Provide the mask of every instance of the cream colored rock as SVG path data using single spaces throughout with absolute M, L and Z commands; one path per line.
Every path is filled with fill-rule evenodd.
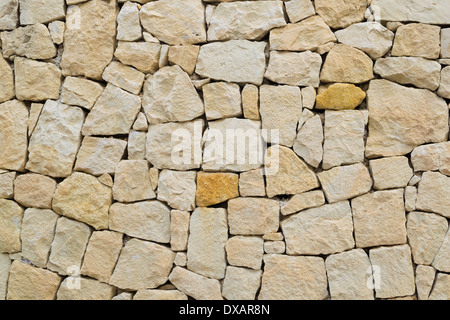
M 410 212 L 416 210 L 417 188 L 413 186 L 407 186 L 405 189 L 405 208 L 407 212 Z
M 0 151 L 0 168 L 11 170 L 23 170 L 25 165 L 27 154 L 27 144 L 28 110 L 23 102 L 16 100 L 12 100 L 0 104 Z
M 239 175 L 232 173 L 208 173 L 200 171 L 197 175 L 196 206 L 205 207 L 215 205 L 226 201 L 230 199 L 239 197 Z
M 109 228 L 112 230 L 124 233 L 129 236 L 151 241 L 162 243 L 170 243 L 170 209 L 162 203 L 157 201 L 146 201 L 132 204 L 127 204 L 115 203 L 110 207 Z
M 428 300 L 428 298 L 434 283 L 436 271 L 433 267 L 421 265 L 418 265 L 416 269 L 416 284 L 418 300 Z
M 39 23 L 24 27 L 21 27 L 9 32 L 1 32 L 0 36 L 2 43 L 2 53 L 5 58 L 9 58 L 12 56 L 24 56 L 31 59 L 41 59 L 43 60 L 52 58 L 56 56 L 56 49 L 54 45 L 48 29 L 45 25 Z
M 11 266 L 8 284 L 7 300 L 54 300 L 61 281 L 61 277 L 51 271 L 34 267 L 15 259 Z
M 204 106 L 189 77 L 179 66 L 173 66 L 171 67 L 164 67 L 146 80 L 144 88 L 143 107 L 149 121 L 150 125 L 169 122 L 177 122 L 190 121 L 204 114 Z
M 370 170 L 372 174 L 374 182 L 374 188 L 378 190 L 397 188 L 406 187 L 413 175 L 413 171 L 409 165 L 409 159 L 403 156 L 398 156 L 396 157 L 383 158 L 370 161 Z
M 239 177 L 239 192 L 242 197 L 250 197 L 265 196 L 266 194 L 265 181 L 263 173 L 261 169 L 252 170 L 245 172 L 241 173 Z
M 114 199 L 121 202 L 132 202 L 153 199 L 156 197 L 151 184 L 149 174 L 149 166 L 147 160 L 125 160 L 119 162 L 116 168 L 116 172 L 114 185 L 112 189 Z
M 438 270 L 444 272 L 450 272 L 450 263 L 449 259 L 450 249 L 450 231 L 448 231 L 446 235 L 443 243 L 433 260 L 432 266 Z
M 288 215 L 305 210 L 311 208 L 319 207 L 325 204 L 325 197 L 323 191 L 319 190 L 315 191 L 312 191 L 294 195 L 288 202 L 281 206 L 281 213 L 284 215 Z
M 185 170 L 196 169 L 200 167 L 202 162 L 202 137 L 204 122 L 200 119 L 195 121 L 180 123 L 171 123 L 151 125 L 148 130 L 146 146 L 146 158 L 152 165 L 158 169 L 162 169 Z
M 447 218 L 450 218 L 450 198 L 447 196 L 450 189 L 450 177 L 441 174 L 437 172 L 425 172 L 422 177 L 421 181 L 419 183 L 416 207 L 419 210 L 435 212 Z
M 291 23 L 295 23 L 306 18 L 315 14 L 315 9 L 311 1 L 312 0 L 290 0 L 286 2 L 285 3 L 286 12 L 288 16 Z
M 158 186 L 158 200 L 167 202 L 168 205 L 174 209 L 181 210 L 191 211 L 195 209 L 196 186 L 196 179 L 197 173 L 194 171 L 185 171 L 187 172 L 180 171 L 162 170 L 159 175 Z
M 115 296 L 110 300 L 133 300 L 133 294 L 128 292 L 122 292 L 122 293 Z
M 447 302 L 450 298 L 449 285 L 450 287 L 450 277 L 448 274 L 438 273 L 436 277 L 436 279 L 433 290 L 429 296 L 429 300 L 447 300 Z
M 307 163 L 313 167 L 317 168 L 322 161 L 323 155 L 323 141 L 324 139 L 322 123 L 320 116 L 316 115 L 305 122 L 298 132 L 296 139 L 294 143 L 293 148 L 296 154 L 302 158 Z
M 411 248 L 413 259 L 416 264 L 430 265 L 432 262 L 444 241 L 448 228 L 448 221 L 443 217 L 432 213 L 416 212 L 412 212 L 408 214 L 407 221 L 407 228 L 408 242 Z
M 134 41 L 139 40 L 142 36 L 142 28 L 140 23 L 139 10 L 140 6 L 133 2 L 127 1 L 122 7 L 117 17 L 117 34 L 116 36 L 117 40 L 128 41 Z
M 268 241 L 282 241 L 284 238 L 283 234 L 280 232 L 271 232 L 273 233 L 268 233 L 264 235 L 263 236 L 263 240 Z
M 284 241 L 265 241 L 264 244 L 264 252 L 267 254 L 281 254 L 285 253 L 286 249 L 286 245 Z
M 83 135 L 107 135 L 128 134 L 141 107 L 141 99 L 140 97 L 127 92 L 109 83 L 86 118 L 82 131 Z
M 415 148 L 411 154 L 411 161 L 415 172 L 420 171 L 432 171 L 439 170 L 443 174 L 450 175 L 450 157 L 446 156 L 450 153 L 450 142 L 441 142 L 443 143 L 430 144 L 422 146 Z
M 207 278 L 185 269 L 180 267 L 175 267 L 171 273 L 169 277 L 169 281 L 179 290 L 191 297 L 197 300 L 223 300 L 221 293 L 221 285 L 219 281 L 215 279 Z
M 16 172 L 7 172 L 0 174 L 0 199 L 12 199 L 14 195 L 14 181 L 16 177 Z
M 67 24 L 64 36 L 64 51 L 62 56 L 61 65 L 64 76 L 85 76 L 89 78 L 100 80 L 105 67 L 111 62 L 114 53 L 116 30 L 116 19 L 118 12 L 118 7 L 115 1 L 93 0 L 68 8 L 66 20 L 74 22 Z
M 397 29 L 392 51 L 392 56 L 406 56 L 421 57 L 431 59 L 435 59 L 439 58 L 440 52 L 440 27 L 426 24 L 416 23 L 412 23 L 400 27 Z
M 384 80 L 374 80 L 370 83 L 368 92 L 369 128 L 369 134 L 366 146 L 366 156 L 370 158 L 384 156 L 406 155 L 419 145 L 430 142 L 440 142 L 447 141 L 448 131 L 448 107 L 444 100 L 427 90 L 409 88 Z
M 144 29 L 165 43 L 172 45 L 186 45 L 206 42 L 206 38 L 204 6 L 201 0 L 189 0 L 181 2 L 174 0 L 164 0 L 145 4 L 140 11 L 140 17 L 141 23 Z
M 203 97 L 205 104 L 205 112 L 207 120 L 211 120 L 242 116 L 240 87 L 235 83 L 217 82 L 214 83 L 205 84 L 202 88 L 203 92 Z
M 251 120 L 260 120 L 259 107 L 259 89 L 256 85 L 248 84 L 244 86 L 241 94 L 242 96 L 242 105 L 244 117 Z
M 37 174 L 30 173 L 18 176 L 14 182 L 14 197 L 15 201 L 22 205 L 26 207 L 30 207 L 46 209 L 50 209 L 52 204 L 53 195 L 55 191 L 56 187 L 56 181 L 48 177 Z
M 44 106 L 44 104 L 38 103 L 32 103 L 30 107 L 29 113 L 28 124 L 28 137 L 30 137 L 34 131 L 35 128 L 39 119 L 41 113 Z
M 66 24 L 62 21 L 54 21 L 50 23 L 49 22 L 48 28 L 50 35 L 52 39 L 53 43 L 59 45 L 63 43 L 64 39 L 64 35 Z
M 302 101 L 301 92 L 298 87 L 290 86 L 280 86 L 264 85 L 260 87 L 260 111 L 262 122 L 262 128 L 268 130 L 265 139 L 268 143 L 280 144 L 289 147 L 293 145 L 296 137 L 298 120 L 302 112 Z M 273 130 L 278 130 L 279 134 L 277 137 L 277 132 L 270 132 Z
M 441 60 L 443 60 L 447 58 L 450 58 L 450 28 L 442 28 L 441 31 L 441 58 L 445 58 Z
M 65 17 L 65 5 L 64 0 L 51 0 L 44 2 L 29 0 L 19 0 L 20 6 L 20 25 L 27 25 L 39 23 L 45 23 L 60 19 Z
M 319 187 L 319 182 L 315 173 L 291 150 L 285 147 L 279 146 L 274 146 L 267 149 L 265 157 L 266 183 L 266 189 L 268 197 L 271 198 L 277 195 L 292 194 L 299 194 Z
M 108 227 L 108 211 L 112 201 L 112 193 L 110 188 L 100 183 L 97 178 L 87 174 L 75 172 L 59 184 L 56 190 L 53 201 L 53 210 L 57 213 L 65 216 L 88 224 L 92 226 L 96 229 L 104 229 Z
M 153 74 L 158 70 L 159 66 L 159 61 L 161 53 L 161 46 L 159 43 L 145 42 L 133 42 L 119 41 L 114 55 L 118 60 L 124 64 L 130 65 L 134 67 L 140 71 L 145 73 L 149 73 Z
M 104 173 L 106 174 L 102 174 L 99 178 L 98 176 L 99 183 L 100 182 L 104 185 L 108 187 L 112 188 L 114 183 L 113 180 L 113 178 L 108 173 Z
M 352 213 L 348 201 L 338 203 L 310 209 L 289 217 L 281 222 L 281 227 L 285 237 L 287 254 L 292 255 L 308 255 L 331 254 L 341 252 L 353 248 L 355 243 L 353 237 L 353 228 Z
M 330 295 L 332 300 L 374 300 L 374 294 L 373 289 L 368 286 L 368 279 L 371 272 L 371 265 L 368 255 L 361 249 L 355 249 L 353 250 L 328 256 L 325 261 L 330 290 Z
M 79 106 L 89 110 L 92 108 L 97 100 L 101 95 L 104 89 L 104 87 L 98 83 L 87 79 L 74 77 L 70 77 L 65 78 L 61 91 L 61 102 L 71 105 L 75 106 Z
M 89 240 L 84 257 L 83 263 L 81 268 L 80 273 L 88 276 L 103 282 L 108 283 L 112 274 L 123 245 L 123 234 L 110 231 L 97 231 L 92 234 Z
M 177 290 L 139 290 L 135 295 L 133 299 L 134 300 L 172 300 L 170 301 L 177 300 L 188 300 L 188 297 L 183 293 Z
M 371 188 L 373 183 L 368 170 L 363 164 L 360 163 L 347 166 L 336 167 L 330 170 L 321 172 L 317 175 L 319 179 L 326 197 L 329 203 L 339 202 L 340 201 L 350 199 L 368 192 Z
M 418 57 L 387 57 L 389 58 L 378 59 L 375 64 L 374 72 L 384 78 L 402 84 L 412 84 L 420 88 L 428 89 L 432 91 L 436 90 L 439 86 L 441 75 L 441 65 L 437 62 Z
M 102 283 L 96 280 L 82 277 L 79 278 L 80 284 L 80 289 L 73 288 L 73 280 L 69 278 L 64 279 L 57 293 L 57 300 L 91 300 L 89 301 L 98 300 L 111 300 L 116 293 L 116 289 L 113 287 L 105 283 Z
M 14 58 L 15 82 L 16 97 L 20 100 L 40 101 L 50 99 L 58 100 L 59 96 L 59 92 L 61 84 L 61 71 L 55 64 L 37 61 L 20 57 Z
M 245 40 L 231 40 L 226 42 L 219 42 L 211 43 L 201 46 L 196 68 L 196 73 L 204 78 L 208 78 L 230 82 L 245 83 L 251 83 L 257 85 L 262 85 L 266 63 L 264 51 L 266 47 L 266 42 L 253 42 Z
M 144 80 L 145 76 L 143 73 L 133 68 L 116 61 L 112 61 L 105 69 L 102 75 L 103 80 L 113 84 L 118 87 L 136 95 L 140 93 Z
M 11 260 L 7 254 L 0 254 L 0 300 L 5 300 L 7 292 L 8 284 L 9 273 L 11 265 Z
M 316 91 L 314 87 L 306 87 L 301 89 L 302 95 L 302 99 L 303 107 L 309 109 L 313 109 L 315 104 L 316 98 Z
M 131 160 L 143 160 L 145 159 L 146 151 L 146 139 L 147 133 L 145 132 L 133 131 L 133 130 L 129 132 L 128 141 L 128 145 L 127 149 L 128 153 L 128 159 Z
M 167 282 L 173 263 L 176 254 L 166 247 L 150 242 L 134 239 L 130 239 L 122 250 L 117 264 L 109 282 L 112 285 L 122 289 L 126 289 L 135 291 L 143 289 L 155 288 Z
M 411 258 L 411 251 L 408 245 L 400 245 L 402 246 L 382 247 L 371 249 L 369 254 L 372 267 L 376 266 L 380 269 L 378 283 L 375 283 L 376 298 L 389 298 L 409 296 L 415 294 L 415 288 L 414 273 Z
M 175 65 L 179 65 L 184 71 L 190 75 L 192 75 L 194 72 L 200 48 L 199 46 L 193 45 L 189 45 L 185 46 L 170 46 L 168 53 L 168 59 L 169 63 Z
M 19 1 L 17 0 L 5 0 L 7 1 L 3 1 L 0 5 L 0 30 L 12 30 L 16 28 L 19 20 L 19 15 L 18 17 L 19 9 Z
M 360 105 L 364 100 L 366 96 L 365 92 L 355 85 L 351 84 L 336 83 L 322 89 L 324 90 L 319 89 L 319 94 L 316 99 L 316 109 L 332 109 L 337 110 L 354 109 Z
M 226 251 L 228 264 L 235 266 L 241 267 L 252 268 L 250 269 L 260 270 L 264 253 L 264 240 L 260 237 L 253 237 L 235 236 L 227 240 L 226 246 Z
M 24 213 L 23 209 L 17 204 L 13 201 L 9 200 L 0 199 L 0 224 L 2 227 L 2 231 L 0 234 L 0 253 L 16 253 L 21 251 L 21 229 L 22 221 Z
M 187 252 L 187 269 L 203 276 L 219 280 L 225 278 L 226 260 L 225 247 L 228 237 L 227 211 L 222 208 L 215 209 L 211 208 L 197 208 L 193 213 L 190 220 L 190 230 Z
M 231 266 L 227 266 L 226 275 L 223 283 L 222 296 L 228 300 L 255 300 L 256 295 L 258 290 L 260 286 L 262 272 L 259 270 L 251 270 L 244 268 L 240 268 Z
M 127 142 L 123 140 L 108 138 L 99 138 L 87 136 L 83 140 L 80 150 L 78 152 L 74 170 L 81 171 L 98 176 L 105 173 L 114 174 L 116 170 L 117 165 L 121 160 L 127 145 Z
M 340 28 L 344 28 L 350 25 L 363 20 L 367 5 L 367 0 L 352 0 L 348 1 L 344 0 L 337 0 L 333 1 L 323 0 L 316 0 L 315 3 L 316 12 L 322 17 L 329 26 L 336 29 Z
M 140 112 L 137 117 L 136 120 L 133 125 L 133 130 L 140 131 L 147 131 L 148 129 L 148 124 L 147 119 L 144 112 Z
M 187 263 L 187 256 L 186 252 L 177 252 L 176 255 L 174 262 L 175 265 L 178 266 L 182 267 L 186 267 Z M 187 243 L 187 239 L 186 237 L 186 241 Z M 189 223 L 188 224 L 189 226 Z
M 355 233 L 356 246 L 359 248 L 371 247 L 385 245 L 393 245 L 406 243 L 407 231 L 405 225 L 406 221 L 403 194 L 403 189 L 395 189 L 397 190 L 380 191 L 358 197 L 351 201 Z
M 262 279 L 261 290 L 258 299 L 261 300 L 323 300 L 328 298 L 326 271 L 324 260 L 319 257 L 306 257 L 308 256 L 295 257 L 283 255 L 266 255 L 264 258 L 265 268 Z
M 222 41 L 236 39 L 261 40 L 271 29 L 286 25 L 286 22 L 284 18 L 283 1 L 240 1 L 229 3 L 220 3 L 215 9 L 209 22 L 209 26 L 207 34 L 208 41 L 220 40 Z
M 279 205 L 277 201 L 269 199 L 259 198 L 236 198 L 228 201 L 228 214 L 229 232 L 233 235 L 262 235 L 273 232 L 277 232 L 279 228 Z
M 12 70 L 8 62 L 4 59 L 2 55 L 0 53 L 0 103 L 4 102 L 13 98 L 14 98 L 15 94 L 14 87 L 14 75 Z
M 439 89 L 437 93 L 439 95 L 447 99 L 450 99 L 450 67 L 444 67 L 446 68 L 442 69 L 441 75 L 441 79 Z
M 186 251 L 187 247 L 189 232 L 190 217 L 190 213 L 187 211 L 172 210 L 170 216 L 170 243 L 172 251 Z

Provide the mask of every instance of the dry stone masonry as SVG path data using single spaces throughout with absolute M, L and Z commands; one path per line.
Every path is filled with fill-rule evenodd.
M 364 299 L 450 300 L 450 151 L 449 130 L 450 86 L 450 3 L 445 0 L 1 0 L 0 9 L 0 300 L 179 300 Z

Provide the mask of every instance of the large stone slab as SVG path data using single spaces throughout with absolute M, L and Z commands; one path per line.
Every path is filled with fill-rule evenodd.
M 363 20 L 367 5 L 367 0 L 336 0 L 332 1 L 326 0 L 316 0 L 315 3 L 316 12 L 322 17 L 329 26 L 336 29 L 340 28 L 344 28 L 350 25 Z
M 207 278 L 185 269 L 180 267 L 175 267 L 169 277 L 170 282 L 178 289 L 187 295 L 197 300 L 223 300 L 221 293 L 221 284 L 218 280 L 214 279 Z
M 65 5 L 64 0 L 50 0 L 46 1 L 24 0 L 19 0 L 20 6 L 20 25 L 28 25 L 38 23 L 47 23 L 56 20 L 61 19 L 65 17 Z

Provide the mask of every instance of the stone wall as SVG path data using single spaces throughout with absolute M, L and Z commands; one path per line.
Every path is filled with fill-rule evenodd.
M 0 11 L 0 299 L 321 299 L 450 299 L 450 154 L 449 129 L 450 74 L 450 6 L 447 0 L 292 0 L 288 1 L 150 0 L 1 0 Z

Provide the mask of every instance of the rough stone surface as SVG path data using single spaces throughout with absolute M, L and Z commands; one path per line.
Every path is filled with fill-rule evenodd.
M 450 298 L 449 285 L 450 287 L 450 277 L 448 274 L 438 273 L 436 277 L 434 288 L 429 297 L 429 300 L 447 300 L 447 302 Z
M 102 75 L 102 79 L 133 94 L 139 94 L 141 90 L 144 81 L 145 75 L 141 72 L 133 68 L 116 61 L 112 61 L 105 69 Z
M 172 251 L 186 251 L 187 247 L 189 232 L 190 218 L 190 214 L 188 211 L 172 210 L 170 217 L 170 243 Z
M 316 109 L 332 109 L 337 110 L 350 109 L 354 109 L 360 105 L 364 100 L 366 96 L 365 92 L 358 87 L 351 84 L 346 84 L 336 83 L 338 84 L 333 84 L 321 92 L 319 94 L 316 99 Z
M 428 300 L 428 298 L 434 283 L 436 271 L 433 267 L 420 265 L 416 269 L 416 284 L 418 300 Z
M 392 50 L 392 56 L 406 56 L 421 57 L 431 59 L 435 59 L 439 58 L 440 52 L 440 27 L 417 23 L 413 23 L 398 27 Z
M 442 244 L 433 261 L 432 266 L 438 270 L 444 272 L 450 272 L 450 262 L 448 258 L 450 253 L 450 231 L 448 231 Z
M 162 170 L 159 175 L 158 188 L 158 200 L 165 201 L 174 209 L 191 211 L 195 209 L 196 189 L 196 172 L 192 171 L 188 171 L 184 172 L 180 171 Z M 203 206 L 198 204 L 196 205 Z
M 411 161 L 415 171 L 432 171 L 439 170 L 443 174 L 450 175 L 450 158 L 445 155 L 450 154 L 450 142 L 441 142 L 443 143 L 430 144 L 422 146 L 415 148 L 411 154 Z
M 290 0 L 286 2 L 285 3 L 286 12 L 288 16 L 291 23 L 294 23 L 304 19 L 315 14 L 315 9 L 311 1 L 309 0 Z
M 321 206 L 325 204 L 325 197 L 323 191 L 319 190 L 315 191 L 306 192 L 301 194 L 294 195 L 288 202 L 281 206 L 281 213 L 284 215 L 288 215 L 305 210 L 306 209 L 317 207 Z
M 2 227 L 2 231 L 0 234 L 0 253 L 15 253 L 20 252 L 21 248 L 21 242 L 20 238 L 21 234 L 21 228 L 24 211 L 20 206 L 13 201 L 10 200 L 0 199 L 0 224 Z
M 256 169 L 245 172 L 241 173 L 239 177 L 239 192 L 241 196 L 246 197 L 250 197 L 265 196 L 266 194 L 265 181 L 262 169 Z
M 61 102 L 70 105 L 83 107 L 84 108 L 90 110 L 94 105 L 97 100 L 101 95 L 104 89 L 104 87 L 97 82 L 82 78 L 69 76 L 65 78 L 61 91 Z
M 117 34 L 116 36 L 117 40 L 128 41 L 134 41 L 139 40 L 142 36 L 142 28 L 140 23 L 139 10 L 139 5 L 133 2 L 126 1 L 122 7 L 117 17 Z
M 124 64 L 133 66 L 140 71 L 145 73 L 149 73 L 153 74 L 158 70 L 159 66 L 159 62 L 161 54 L 161 46 L 159 43 L 145 42 L 133 42 L 119 41 L 115 52 L 114 53 L 114 57 Z
M 205 207 L 217 204 L 239 196 L 239 178 L 237 174 L 229 173 L 213 173 L 199 172 L 197 176 L 196 206 Z
M 221 293 L 221 286 L 219 280 L 207 278 L 185 269 L 180 267 L 175 267 L 171 273 L 169 277 L 170 282 L 179 290 L 191 297 L 198 300 L 223 300 Z
M 450 177 L 441 174 L 437 172 L 425 172 L 422 177 L 421 181 L 419 183 L 416 207 L 418 210 L 429 211 L 437 213 L 442 215 L 448 219 L 450 216 L 450 200 L 448 196 L 448 190 L 450 190 Z
M 173 46 L 169 47 L 168 55 L 168 59 L 169 63 L 174 65 L 178 65 L 186 72 L 190 75 L 194 73 L 200 48 L 199 46 L 195 45 L 190 45 L 186 46 Z
M 133 299 L 134 300 L 172 300 L 170 301 L 177 300 L 188 300 L 188 297 L 183 293 L 177 290 L 139 290 L 135 295 Z
M 217 82 L 206 84 L 202 87 L 204 102 L 205 100 L 205 112 L 207 120 L 213 120 L 232 117 L 242 116 L 240 87 L 236 84 L 232 84 L 224 82 Z
M 5 300 L 7 292 L 8 284 L 9 273 L 11 265 L 11 260 L 7 254 L 0 254 L 0 300 Z
M 43 2 L 42 1 L 24 0 L 19 0 L 20 8 L 20 25 L 28 25 L 38 23 L 45 23 L 64 18 L 65 15 L 64 0 L 51 0 Z
M 409 164 L 408 158 L 401 156 L 396 156 L 398 157 L 393 157 L 377 159 L 370 161 L 370 169 L 374 182 L 374 188 L 378 190 L 397 188 L 406 187 L 413 175 L 413 171 Z
M 80 284 L 80 289 L 73 288 L 71 283 L 72 279 L 68 278 L 64 279 L 59 288 L 57 294 L 57 300 L 111 300 L 116 292 L 115 288 L 105 283 L 100 282 L 92 279 L 81 277 L 79 278 Z
M 241 268 L 229 266 L 226 271 L 226 275 L 223 283 L 222 296 L 228 300 L 254 300 L 260 285 L 262 272 L 259 270 L 250 270 L 245 268 Z
M 257 270 L 261 269 L 261 267 L 264 251 L 263 245 L 264 245 L 263 239 L 259 237 L 254 237 L 236 236 L 231 238 L 227 240 L 226 246 L 227 260 L 230 265 L 249 268 Z
M 147 161 L 143 160 L 127 160 L 119 162 L 116 168 L 116 172 L 114 185 L 112 189 L 114 199 L 120 202 L 132 202 L 146 200 L 155 198 L 156 196 L 152 188 L 149 173 L 149 166 Z
M 438 95 L 447 99 L 450 99 L 450 67 L 445 67 L 441 72 L 441 77 L 439 89 L 437 92 Z
M 0 30 L 11 30 L 17 27 L 18 21 L 19 20 L 18 11 L 19 1 L 17 0 L 6 0 L 0 4 Z
M 316 12 L 321 16 L 330 27 L 335 28 L 344 28 L 356 22 L 359 22 L 363 20 L 367 5 L 367 0 L 352 0 L 348 1 L 344 0 L 335 0 L 331 1 L 323 0 L 316 0 L 315 3 Z
M 0 88 L 0 103 L 11 99 L 14 98 L 15 94 L 14 87 L 14 75 L 10 65 L 9 64 L 3 57 L 0 53 Z
M 259 89 L 256 85 L 248 84 L 244 86 L 241 94 L 242 96 L 242 106 L 244 117 L 251 120 L 260 120 L 259 107 Z
M 8 172 L 0 174 L 0 199 L 9 199 L 13 198 L 14 194 L 14 181 L 16 176 L 16 172 Z

